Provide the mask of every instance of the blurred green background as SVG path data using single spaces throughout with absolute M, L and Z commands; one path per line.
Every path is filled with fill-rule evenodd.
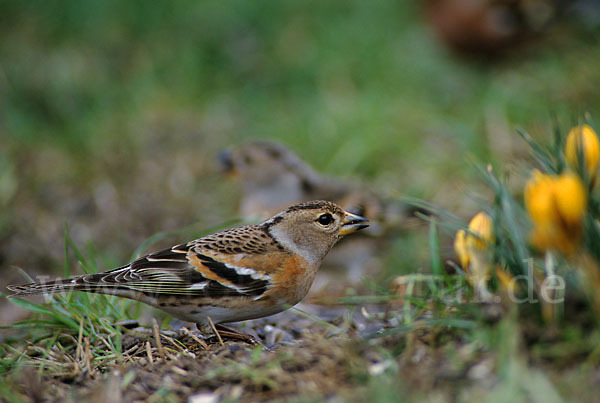
M 102 251 L 98 263 L 101 269 L 124 263 L 143 240 L 157 231 L 176 229 L 192 224 L 198 231 L 237 217 L 238 188 L 220 175 L 214 159 L 221 148 L 256 138 L 273 138 L 287 144 L 315 168 L 330 175 L 362 181 L 389 194 L 421 197 L 458 212 L 472 213 L 465 198 L 475 178 L 468 160 L 511 162 L 525 148 L 513 131 L 519 125 L 535 135 L 546 136 L 552 131 L 554 115 L 565 128 L 588 110 L 593 118 L 599 108 L 600 52 L 597 7 L 590 6 L 590 12 L 557 12 L 555 21 L 509 43 L 500 56 L 491 52 L 459 55 L 440 40 L 426 15 L 424 2 L 382 0 L 374 3 L 361 1 L 191 1 L 163 2 L 99 0 L 79 1 L 0 1 L 0 6 L 0 261 L 4 285 L 23 279 L 11 266 L 20 266 L 31 274 L 59 272 L 64 262 L 64 223 L 77 244 Z

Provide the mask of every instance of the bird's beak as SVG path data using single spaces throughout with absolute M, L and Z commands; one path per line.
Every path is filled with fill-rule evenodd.
M 368 219 L 351 213 L 345 212 L 345 216 L 342 222 L 342 227 L 340 231 L 340 236 L 344 236 L 365 228 L 369 226 Z
M 234 177 L 236 172 L 235 165 L 233 159 L 233 151 L 230 149 L 224 149 L 218 154 L 217 159 L 218 164 L 221 172 L 228 174 Z

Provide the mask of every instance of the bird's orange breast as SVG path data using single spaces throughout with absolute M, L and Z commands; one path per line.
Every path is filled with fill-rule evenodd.
M 318 267 L 310 264 L 306 259 L 298 255 L 293 255 L 281 262 L 280 268 L 272 274 L 272 279 L 273 287 L 264 296 L 284 301 L 289 304 L 293 305 L 303 299 L 309 291 L 315 277 Z

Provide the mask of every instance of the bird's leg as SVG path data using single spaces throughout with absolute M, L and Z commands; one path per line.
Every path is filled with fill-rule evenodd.
M 208 325 L 204 324 L 197 324 L 198 329 L 203 333 L 208 335 L 211 330 L 214 335 L 218 339 L 220 344 L 223 345 L 223 338 L 227 337 L 227 338 L 236 340 L 248 343 L 254 345 L 258 344 L 262 344 L 253 337 L 253 336 L 240 333 L 233 329 L 227 327 L 220 324 L 214 324 L 211 318 L 207 316 Z

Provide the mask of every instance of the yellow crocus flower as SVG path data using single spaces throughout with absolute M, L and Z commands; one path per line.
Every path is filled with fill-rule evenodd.
M 493 228 L 491 217 L 484 212 L 480 212 L 471 219 L 468 226 L 468 232 L 462 229 L 456 232 L 454 244 L 454 249 L 462 267 L 466 271 L 468 272 L 473 253 L 485 252 L 489 249 L 489 245 L 494 242 Z
M 582 183 L 579 177 L 573 174 L 563 174 L 557 178 L 554 187 L 554 196 L 557 210 L 559 215 L 565 222 L 569 226 L 579 226 L 583 218 L 587 204 L 587 196 Z
M 461 229 L 462 230 L 457 231 L 455 238 L 454 244 L 454 248 L 462 268 L 467 271 L 470 261 L 469 253 L 466 246 L 466 234 L 465 230 Z
M 537 169 L 533 171 L 532 178 L 526 183 L 524 194 L 525 204 L 526 208 L 535 224 L 541 225 L 550 224 L 556 222 L 559 218 L 556 214 L 556 210 L 554 204 L 553 190 L 555 181 L 554 177 L 542 173 Z
M 582 223 L 587 205 L 587 196 L 584 185 L 578 176 L 570 172 L 557 176 L 546 175 L 536 170 L 530 180 L 526 185 L 524 193 L 525 206 L 534 224 L 534 228 L 531 235 L 531 242 L 534 247 L 544 250 L 549 249 L 555 249 L 569 255 L 575 251 L 580 239 Z
M 455 251 L 460 261 L 462 268 L 466 272 L 468 281 L 473 285 L 479 297 L 486 301 L 491 299 L 492 295 L 487 288 L 487 283 L 489 279 L 490 263 L 489 249 L 494 240 L 492 218 L 485 213 L 481 212 L 472 218 L 468 226 L 468 232 L 462 229 L 457 232 L 454 244 Z
M 575 168 L 579 167 L 579 160 L 581 154 L 585 168 L 593 185 L 595 181 L 600 157 L 600 142 L 596 133 L 589 125 L 584 124 L 572 128 L 567 135 L 565 147 L 565 156 L 568 163 Z
M 488 249 L 490 244 L 494 243 L 493 226 L 491 217 L 487 214 L 483 212 L 480 212 L 472 218 L 467 229 L 476 236 L 470 236 L 466 237 L 467 248 Z

